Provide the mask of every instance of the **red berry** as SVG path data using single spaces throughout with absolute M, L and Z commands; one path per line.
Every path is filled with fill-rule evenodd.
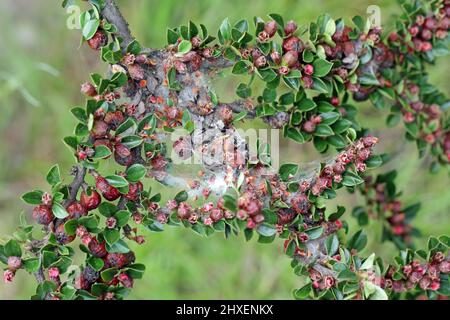
M 280 53 L 277 51 L 273 51 L 275 52 L 272 52 L 270 56 L 273 62 L 277 65 L 279 65 L 281 63 L 282 59 Z
M 115 267 L 119 269 L 120 269 L 128 265 L 133 263 L 135 261 L 135 257 L 133 252 L 128 252 L 130 253 L 108 253 L 105 258 L 105 263 L 109 268 L 111 267 Z
M 303 44 L 299 37 L 293 36 L 288 37 L 290 38 L 284 39 L 282 46 L 284 52 L 292 51 L 301 52 L 303 51 Z
M 133 279 L 131 277 L 124 273 L 123 273 L 118 276 L 118 280 L 124 287 L 128 288 L 132 288 L 133 286 Z
M 90 241 L 88 245 L 88 247 L 91 253 L 96 257 L 103 257 L 107 255 L 108 254 L 106 250 L 105 243 L 106 242 L 102 242 L 100 243 L 94 236 Z
M 436 20 L 434 18 L 430 17 L 428 18 L 426 18 L 424 23 L 424 27 L 431 30 L 435 30 L 436 29 L 438 24 Z
M 102 46 L 103 47 L 106 46 L 108 42 L 108 38 L 105 32 L 101 30 L 97 30 L 93 37 L 92 38 L 88 40 L 88 45 L 94 50 L 100 50 Z
M 288 51 L 283 55 L 282 62 L 285 65 L 291 68 L 292 67 L 296 65 L 298 61 L 298 52 L 294 51 Z
M 423 40 L 428 40 L 432 39 L 433 35 L 431 31 L 428 29 L 423 29 L 421 33 L 421 36 Z
M 248 219 L 247 222 L 247 228 L 252 229 L 254 229 L 256 227 L 256 223 L 251 219 Z
M 214 223 L 222 219 L 223 217 L 223 213 L 221 209 L 216 208 L 211 211 L 210 217 Z
M 198 48 L 201 44 L 202 41 L 200 37 L 198 36 L 194 36 L 191 40 L 192 47 L 194 48 Z
M 429 287 L 429 289 L 434 291 L 439 290 L 440 286 L 440 282 L 438 281 L 433 281 Z
M 15 272 L 11 270 L 7 270 L 4 272 L 3 279 L 5 283 L 11 283 L 13 280 L 15 276 Z
M 58 268 L 56 267 L 52 267 L 48 269 L 48 271 L 49 279 L 53 281 L 59 280 L 60 272 Z
M 308 65 L 305 65 L 303 69 L 304 69 L 304 73 L 307 75 L 312 75 L 314 72 L 314 67 L 310 64 L 306 64 Z
M 310 207 L 311 209 L 311 204 L 308 198 L 305 194 L 298 194 L 298 195 L 294 197 L 291 201 L 292 210 L 293 208 L 297 214 L 301 214 L 303 215 L 309 213 Z
M 184 220 L 189 219 L 191 215 L 192 209 L 186 202 L 183 202 L 178 205 L 178 207 L 177 214 L 180 219 Z
M 389 36 L 389 41 L 394 42 L 396 42 L 399 38 L 398 33 L 396 32 L 392 32 Z
M 132 164 L 133 160 L 133 157 L 131 153 L 131 150 L 123 144 L 121 143 L 117 143 L 115 144 L 114 157 L 115 161 L 120 165 L 124 166 L 128 166 Z
M 257 58 L 254 62 L 255 67 L 260 68 L 264 67 L 267 63 L 266 57 L 265 56 L 261 56 Z
M 94 210 L 98 207 L 101 202 L 101 197 L 99 193 L 95 190 L 91 189 L 90 192 L 83 191 L 80 196 L 80 201 L 83 207 L 87 209 L 89 211 Z
M 303 85 L 305 89 L 311 89 L 313 86 L 314 82 L 312 77 L 308 76 L 304 76 L 303 78 L 302 76 Z
M 14 271 L 21 268 L 22 264 L 22 261 L 20 257 L 14 256 L 10 256 L 9 258 L 8 256 L 7 262 L 8 268 L 13 271 Z
M 340 102 L 339 98 L 337 97 L 332 97 L 331 100 L 331 104 L 336 107 L 339 106 Z
M 33 209 L 33 219 L 39 224 L 43 225 L 47 225 L 51 223 L 53 221 L 54 217 L 50 206 L 44 205 L 39 205 Z
M 268 35 L 270 38 L 274 36 L 277 30 L 277 25 L 275 21 L 270 21 L 265 24 L 264 30 Z
M 415 37 L 419 32 L 419 28 L 416 26 L 412 26 L 414 27 L 409 28 L 409 30 L 408 30 L 411 35 L 411 36 Z
M 108 132 L 109 128 L 108 123 L 107 125 L 104 121 L 98 120 L 94 122 L 94 124 L 91 133 L 94 138 L 101 138 L 105 137 Z
M 290 71 L 289 67 L 285 66 L 283 66 L 279 68 L 279 73 L 282 75 L 287 75 Z
M 137 183 L 131 184 L 129 186 L 129 193 L 124 196 L 131 201 L 138 201 L 141 193 L 143 190 L 143 185 L 139 180 Z
M 96 176 L 96 188 L 100 191 L 103 196 L 103 197 L 109 201 L 113 201 L 119 198 L 120 197 L 120 193 L 116 188 L 111 186 L 107 181 L 107 180 L 100 176 Z
M 431 43 L 429 42 L 422 42 L 421 49 L 421 51 L 425 52 L 430 51 L 434 48 L 433 47 Z
M 97 93 L 96 89 L 91 83 L 87 82 L 86 82 L 81 85 L 81 92 L 86 95 L 90 97 L 93 97 L 97 95 Z
M 83 216 L 87 215 L 87 209 L 79 202 L 74 202 L 67 207 L 67 211 L 69 215 L 68 219 L 78 219 Z
M 117 110 L 113 112 L 107 112 L 104 118 L 105 123 L 106 123 L 110 126 L 112 130 L 116 130 L 117 127 L 124 122 L 125 118 L 122 112 L 118 110 Z
M 314 132 L 316 127 L 316 125 L 313 121 L 309 120 L 305 122 L 302 127 L 305 132 L 310 133 Z
M 284 30 L 286 36 L 288 36 L 294 33 L 297 29 L 297 24 L 293 21 L 291 20 L 287 22 L 285 27 Z
M 396 226 L 394 226 L 392 230 L 395 235 L 400 235 L 404 234 L 405 230 L 404 226 L 400 225 Z
M 61 244 L 65 245 L 72 242 L 75 238 L 75 236 L 74 235 L 70 236 L 66 233 L 63 222 L 56 228 L 56 229 L 54 233 L 56 240 Z

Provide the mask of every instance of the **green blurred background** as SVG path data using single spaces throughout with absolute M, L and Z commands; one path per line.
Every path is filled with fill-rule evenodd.
M 19 196 L 24 192 L 33 188 L 46 189 L 44 176 L 50 166 L 58 162 L 66 174 L 72 163 L 72 156 L 60 139 L 72 133 L 75 122 L 69 111 L 71 107 L 85 103 L 79 92 L 79 85 L 88 79 L 90 72 L 105 72 L 106 66 L 99 62 L 98 55 L 85 47 L 78 48 L 80 32 L 66 28 L 68 15 L 57 0 L 2 0 L 0 4 L 0 111 L 0 235 L 12 234 L 22 211 L 29 215 L 31 210 L 20 201 Z M 221 233 L 207 239 L 195 235 L 189 230 L 168 228 L 164 233 L 146 233 L 147 244 L 135 248 L 138 260 L 148 266 L 144 279 L 136 282 L 131 298 L 138 299 L 291 299 L 291 289 L 301 286 L 301 279 L 295 276 L 289 266 L 289 261 L 281 252 L 281 241 L 269 245 L 259 244 L 254 240 L 247 244 L 242 237 L 226 240 Z M 366 15 L 366 8 L 372 4 L 380 5 L 382 24 L 389 29 L 392 14 L 400 13 L 400 8 L 392 0 L 374 1 L 315 0 L 311 1 L 279 0 L 275 1 L 237 0 L 182 1 L 176 0 L 118 0 L 134 34 L 145 46 L 160 47 L 164 45 L 166 26 L 174 27 L 191 20 L 203 23 L 213 31 L 226 16 L 235 21 L 241 18 L 251 19 L 256 15 L 264 17 L 269 13 L 280 13 L 287 19 L 293 19 L 302 24 L 307 24 L 326 11 L 335 18 L 342 17 L 349 18 L 357 14 Z M 450 197 L 448 174 L 443 172 L 433 177 L 427 171 L 427 161 L 418 161 L 415 146 L 404 143 L 402 126 L 386 130 L 384 122 L 387 111 L 376 111 L 372 106 L 359 104 L 359 120 L 383 140 L 377 151 L 396 153 L 395 158 L 381 170 L 399 167 L 398 188 L 404 191 L 404 200 L 408 204 L 421 200 L 423 206 L 415 222 L 425 236 L 450 233 Z M 34 292 L 33 278 L 21 271 L 13 284 L 7 285 L 0 283 L 0 299 L 28 299 Z M 310 146 L 297 146 L 292 143 L 282 142 L 282 161 L 301 162 L 321 158 Z M 385 259 L 391 258 L 396 249 L 389 243 L 380 244 L 380 225 L 373 222 L 368 229 L 371 242 L 365 253 L 377 252 Z M 448 94 L 450 78 L 447 58 L 441 58 L 439 66 L 430 68 L 432 82 Z M 339 192 L 338 202 L 350 207 L 361 202 L 360 198 L 344 192 Z M 233 92 L 233 82 L 226 82 L 219 92 Z M 416 240 L 417 246 L 424 245 L 425 240 Z M 234 98 L 221 94 L 223 100 Z M 355 224 L 352 218 L 348 217 L 350 224 Z

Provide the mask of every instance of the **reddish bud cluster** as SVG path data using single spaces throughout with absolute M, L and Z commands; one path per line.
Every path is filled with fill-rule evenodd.
M 436 252 L 431 258 L 429 262 L 425 264 L 415 261 L 405 265 L 399 270 L 394 267 L 389 268 L 381 284 L 383 288 L 390 289 L 395 292 L 403 292 L 407 290 L 411 290 L 417 287 L 423 290 L 429 290 L 434 291 L 439 290 L 441 279 L 440 274 L 450 274 L 450 260 L 441 252 Z M 400 272 L 402 276 L 401 280 L 394 280 L 393 278 L 394 274 Z

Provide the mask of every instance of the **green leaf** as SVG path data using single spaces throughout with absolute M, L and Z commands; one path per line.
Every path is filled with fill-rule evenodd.
M 45 269 L 46 268 L 47 268 L 52 265 L 52 264 L 58 260 L 58 256 L 56 252 L 44 250 L 43 252 L 43 256 L 42 263 Z
M 304 300 L 308 298 L 309 297 L 312 290 L 312 284 L 310 283 L 302 287 L 302 288 L 294 290 L 293 294 L 295 299 L 298 300 Z
M 85 40 L 90 40 L 95 34 L 98 29 L 99 25 L 100 25 L 100 21 L 96 19 L 92 20 L 89 20 L 84 26 L 82 32 L 82 34 Z
M 30 273 L 34 273 L 38 271 L 40 266 L 40 262 L 38 258 L 29 258 L 31 259 L 26 259 L 22 260 L 23 265 L 26 271 Z
M 337 206 L 337 212 L 336 212 L 332 214 L 328 217 L 328 221 L 329 221 L 333 222 L 338 220 L 345 212 L 345 207 L 341 206 Z
M 191 51 L 192 47 L 192 45 L 190 41 L 187 40 L 183 40 L 179 43 L 178 48 L 178 54 L 185 54 Z
M 349 270 L 349 269 L 345 269 L 338 273 L 337 279 L 340 281 L 355 281 L 355 283 L 358 279 L 358 278 L 355 273 Z
M 421 204 L 420 203 L 416 203 L 416 204 L 411 205 L 406 208 L 403 209 L 403 213 L 404 213 L 406 218 L 409 219 L 410 219 L 414 218 L 420 209 L 421 208 Z
M 22 251 L 18 241 L 12 239 L 8 241 L 4 247 L 4 252 L 7 257 L 11 257 L 12 256 L 17 257 L 21 257 L 22 253 Z
M 341 115 L 339 113 L 335 112 L 328 112 L 320 114 L 320 115 L 322 119 L 322 124 L 330 125 L 334 123 L 339 119 Z
M 100 275 L 103 281 L 108 282 L 114 279 L 114 278 L 118 272 L 119 271 L 115 268 L 110 268 L 103 271 L 102 271 Z
M 285 132 L 285 136 L 301 144 L 305 142 L 305 138 L 301 132 L 296 128 L 292 127 L 287 127 Z
M 99 205 L 98 209 L 100 213 L 101 214 L 106 217 L 110 217 L 114 215 L 118 210 L 118 209 L 114 204 L 107 202 L 103 202 Z
M 33 205 L 38 205 L 42 203 L 42 197 L 44 193 L 42 191 L 38 190 L 33 190 L 35 191 L 26 192 L 28 193 L 23 194 L 21 198 L 25 203 Z
M 123 137 L 121 141 L 121 143 L 127 147 L 127 148 L 132 149 L 142 144 L 144 139 L 139 136 L 135 135 L 128 135 L 130 136 Z
M 296 164 L 287 163 L 289 164 L 284 164 L 280 166 L 279 170 L 279 174 L 282 181 L 287 181 L 289 178 L 291 174 L 293 176 L 297 173 L 298 169 L 298 165 Z
M 368 159 L 366 161 L 367 168 L 376 168 L 382 165 L 383 163 L 382 157 L 378 155 L 373 155 L 375 156 L 372 156 Z
M 78 221 L 79 224 L 84 226 L 90 231 L 97 229 L 98 225 L 98 221 L 96 217 L 92 216 L 84 216 L 86 217 L 81 217 Z
M 186 201 L 188 198 L 188 193 L 184 190 L 180 192 L 175 196 L 175 200 L 179 203 Z
M 312 110 L 317 106 L 315 102 L 312 100 L 307 98 L 303 98 L 299 103 L 298 107 L 297 107 L 299 110 L 304 112 Z
M 109 245 L 112 245 L 117 242 L 120 238 L 120 233 L 118 230 L 114 229 L 105 229 L 103 233 L 106 241 Z
M 127 53 L 130 53 L 135 55 L 139 55 L 141 53 L 142 49 L 142 48 L 138 41 L 134 40 L 130 42 L 126 49 Z
M 168 28 L 167 31 L 167 43 L 170 44 L 175 44 L 178 40 L 179 37 L 178 33 L 173 30 Z
M 131 216 L 131 212 L 130 212 L 126 210 L 121 210 L 114 214 L 114 216 L 117 220 L 117 227 L 120 227 L 118 228 L 125 226 L 128 222 Z
M 247 111 L 241 111 L 240 113 L 236 114 L 233 118 L 233 123 L 235 123 L 243 119 L 245 119 L 248 113 Z
M 360 267 L 359 270 L 369 270 L 373 268 L 373 266 L 375 258 L 375 253 L 372 253 L 364 262 Z
M 54 165 L 49 171 L 47 174 L 46 179 L 48 183 L 52 186 L 53 186 L 61 182 L 60 170 L 58 165 Z
M 304 232 L 309 236 L 309 240 L 313 240 L 318 238 L 323 234 L 324 228 L 321 226 L 316 226 L 318 227 L 314 227 L 307 230 Z
M 333 235 L 328 236 L 325 242 L 325 247 L 327 251 L 327 255 L 329 256 L 333 256 L 338 250 L 339 246 L 339 242 L 338 238 L 336 234 L 331 234 Z
M 276 228 L 270 225 L 266 224 L 262 224 L 257 228 L 257 232 L 261 235 L 266 237 L 270 237 L 276 234 Z
M 271 68 L 266 68 L 264 69 L 258 69 L 257 72 L 262 79 L 262 80 L 266 82 L 270 82 L 274 80 L 277 76 L 276 72 Z
M 332 131 L 331 127 L 325 124 L 320 124 L 316 126 L 316 129 L 314 133 L 315 136 L 324 137 L 333 136 L 334 134 L 333 129 Z
M 95 147 L 95 153 L 93 157 L 91 158 L 96 159 L 102 159 L 106 158 L 110 156 L 112 152 L 111 151 L 109 148 L 103 145 L 100 145 Z
M 329 92 L 329 88 L 325 82 L 321 79 L 316 77 L 313 77 L 313 90 L 317 91 L 321 93 L 328 94 Z
M 394 127 L 400 122 L 401 118 L 400 114 L 396 113 L 389 115 L 386 120 L 387 126 L 392 128 L 393 127 Z
M 239 75 L 242 74 L 246 74 L 248 73 L 250 66 L 249 68 L 249 64 L 242 60 L 240 61 L 239 61 L 233 66 L 232 73 L 235 74 Z
M 78 221 L 74 219 L 70 219 L 72 220 L 68 220 L 64 225 L 64 229 L 66 233 L 70 236 L 72 236 L 76 234 L 76 230 L 78 226 Z
M 141 279 L 144 273 L 146 268 L 145 265 L 141 264 L 132 264 L 127 267 L 127 274 L 134 279 Z
M 224 19 L 219 28 L 219 33 L 218 37 L 222 44 L 223 43 L 229 40 L 231 40 L 231 26 L 227 17 L 226 19 Z
M 132 118 L 129 118 L 119 126 L 116 131 L 116 136 L 121 134 L 128 130 L 137 124 L 135 122 Z
M 312 74 L 316 77 L 323 77 L 327 75 L 330 71 L 333 65 L 333 63 L 326 61 L 328 60 L 320 59 L 316 59 L 313 63 L 314 70 L 314 74 Z
M 338 135 L 334 135 L 327 138 L 326 140 L 328 143 L 329 144 L 338 149 L 341 149 L 347 146 L 347 142 L 346 141 L 342 136 Z
M 324 139 L 316 136 L 316 137 L 313 138 L 313 142 L 315 149 L 321 153 L 325 152 L 327 150 L 328 146 L 327 140 Z
M 106 176 L 105 178 L 110 185 L 114 187 L 119 188 L 128 186 L 128 182 L 124 177 L 116 175 L 108 175 L 110 176 Z
M 358 230 L 360 231 L 356 232 L 350 240 L 348 244 L 348 248 L 350 249 L 354 249 L 358 251 L 361 251 L 366 246 L 367 242 L 367 236 L 363 230 Z
M 106 244 L 107 251 L 111 253 L 126 253 L 130 252 L 130 250 L 127 244 L 123 239 L 120 239 L 112 245 Z
M 251 88 L 247 85 L 243 83 L 240 83 L 237 88 L 236 90 L 236 94 L 240 97 L 244 99 L 245 99 L 251 96 L 252 92 Z
M 94 270 L 99 271 L 103 269 L 104 265 L 104 261 L 100 258 L 94 257 L 90 257 L 87 262 Z
M 364 290 L 366 298 L 370 300 L 388 300 L 388 297 L 385 291 L 381 288 L 370 281 L 364 281 Z
M 350 187 L 352 187 L 360 184 L 364 182 L 364 180 L 356 174 L 351 172 L 345 172 L 343 176 L 342 184 L 345 186 Z
M 87 122 L 87 117 L 86 112 L 83 108 L 79 107 L 75 107 L 71 109 L 71 112 L 80 122 L 85 123 Z
M 64 207 L 60 204 L 55 202 L 52 206 L 52 211 L 55 217 L 60 219 L 64 219 L 65 218 L 69 215 Z
M 127 180 L 134 183 L 140 181 L 146 175 L 147 171 L 145 167 L 143 165 L 139 164 L 135 164 L 131 166 L 125 171 Z

